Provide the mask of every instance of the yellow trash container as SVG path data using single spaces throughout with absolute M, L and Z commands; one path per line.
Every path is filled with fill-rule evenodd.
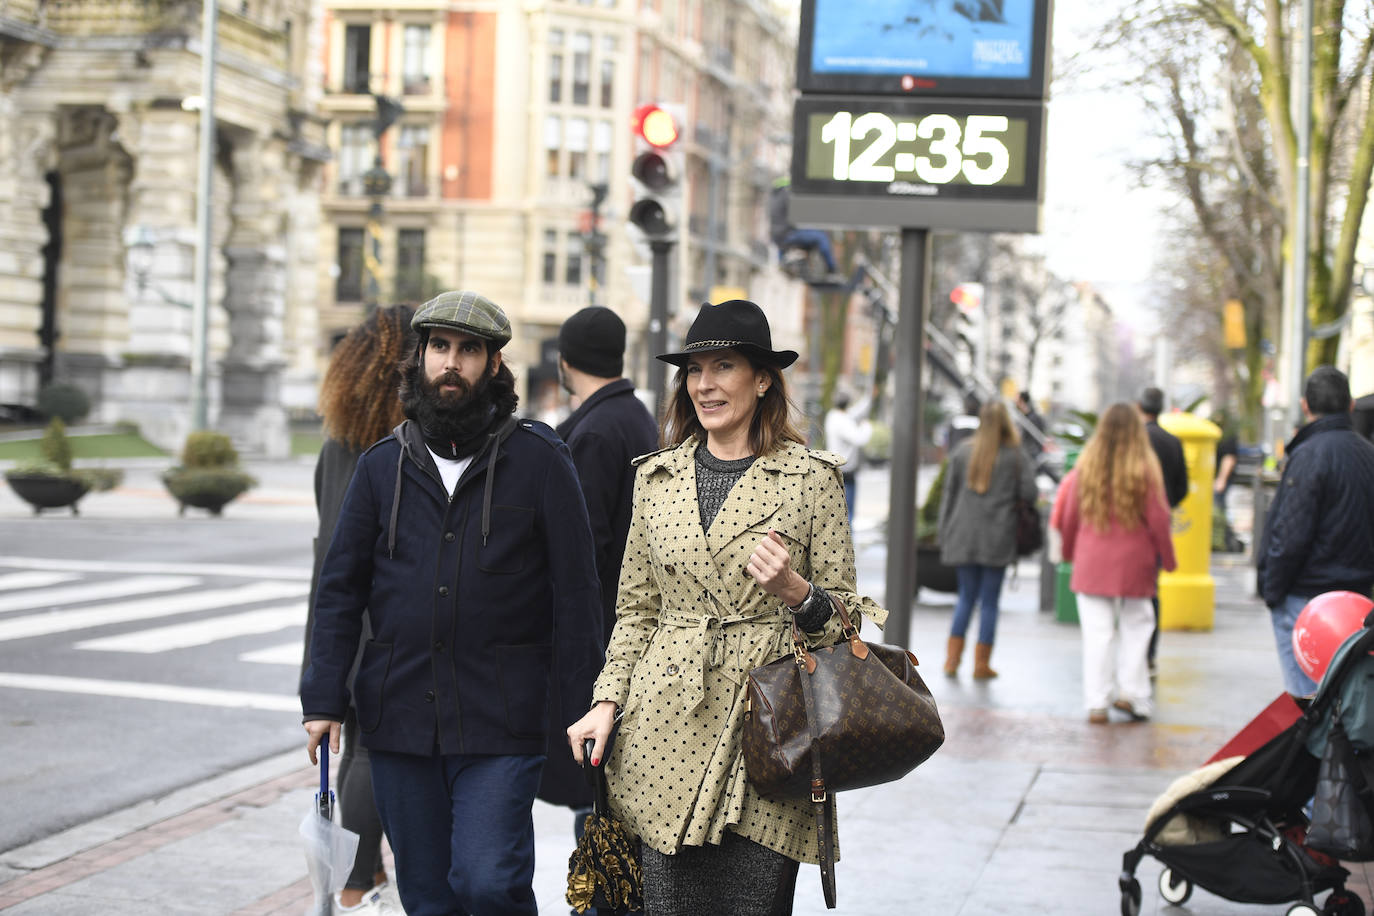
M 1171 412 L 1159 417 L 1159 425 L 1181 440 L 1189 479 L 1189 493 L 1172 512 L 1172 539 L 1178 566 L 1175 571 L 1161 573 L 1159 581 L 1160 628 L 1164 630 L 1212 630 L 1214 622 L 1215 585 L 1210 573 L 1211 544 L 1213 515 L 1213 489 L 1216 443 L 1222 434 L 1219 426 L 1189 413 Z

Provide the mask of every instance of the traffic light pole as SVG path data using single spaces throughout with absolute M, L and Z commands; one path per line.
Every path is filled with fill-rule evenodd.
M 650 314 L 648 344 L 650 385 L 654 402 L 654 410 L 656 418 L 663 408 L 667 387 L 667 365 L 653 357 L 668 351 L 667 338 L 669 276 L 669 256 L 674 246 L 673 240 L 650 240 L 649 245 L 652 253 Z
M 907 647 L 910 639 L 910 617 L 916 589 L 916 501 L 924 394 L 922 386 L 925 317 L 928 312 L 932 251 L 931 235 L 928 229 L 903 228 L 898 320 L 896 326 L 895 387 L 885 604 L 890 612 L 883 632 L 884 642 Z

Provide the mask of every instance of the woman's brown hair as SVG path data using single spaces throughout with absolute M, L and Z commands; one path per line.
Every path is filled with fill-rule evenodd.
M 322 385 L 318 405 L 325 434 L 354 449 L 362 450 L 387 435 L 404 417 L 399 393 L 401 364 L 415 347 L 416 336 L 409 326 L 414 309 L 404 305 L 376 308 L 334 348 Z
M 1150 445 L 1142 418 L 1133 405 L 1118 401 L 1102 414 L 1092 435 L 1075 465 L 1078 475 L 1078 497 L 1081 514 L 1086 522 L 1098 531 L 1107 531 L 1114 520 L 1128 530 L 1144 525 L 1146 500 L 1152 498 L 1163 500 L 1162 474 L 1158 460 Z
M 771 380 L 763 397 L 759 399 L 749 427 L 749 446 L 755 457 L 767 454 L 787 441 L 803 443 L 804 439 L 791 420 L 795 409 L 787 394 L 784 376 L 778 368 L 768 363 L 752 360 L 744 350 L 729 349 L 753 369 L 765 372 Z M 665 446 L 676 446 L 695 435 L 704 444 L 707 436 L 697 417 L 694 405 L 687 391 L 688 370 L 685 366 L 677 371 L 661 420 L 660 443 Z
M 1008 412 L 1000 400 L 994 399 L 983 405 L 979 414 L 979 426 L 973 437 L 966 481 L 968 488 L 979 494 L 986 493 L 990 487 L 994 465 L 1001 446 L 1018 446 L 1020 438 L 1012 423 Z

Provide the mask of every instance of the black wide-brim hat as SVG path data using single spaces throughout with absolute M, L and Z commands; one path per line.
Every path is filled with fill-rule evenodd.
M 773 350 L 769 325 L 763 310 L 753 301 L 735 299 L 716 304 L 704 303 L 687 333 L 684 347 L 681 351 L 657 355 L 658 359 L 681 368 L 685 366 L 691 355 L 730 348 L 739 350 L 750 358 L 783 369 L 797 360 L 798 353 L 791 350 Z

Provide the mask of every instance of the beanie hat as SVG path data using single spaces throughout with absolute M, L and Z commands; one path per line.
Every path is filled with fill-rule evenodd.
M 609 308 L 594 306 L 581 309 L 564 322 L 559 333 L 559 348 L 561 357 L 573 368 L 599 378 L 619 378 L 623 373 L 623 358 L 626 342 L 626 328 L 620 317 Z

